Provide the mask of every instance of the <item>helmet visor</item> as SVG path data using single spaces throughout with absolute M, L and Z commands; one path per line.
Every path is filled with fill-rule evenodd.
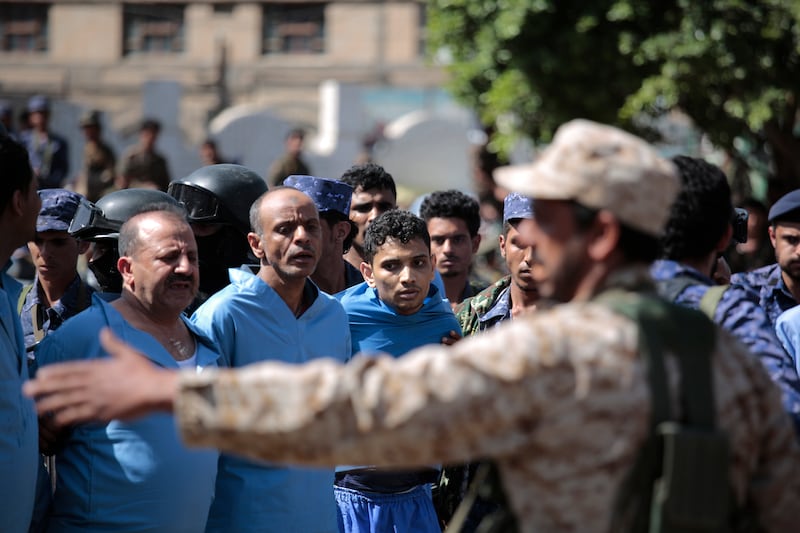
M 218 199 L 214 195 L 203 189 L 180 183 L 171 183 L 167 192 L 180 203 L 186 210 L 189 221 L 193 223 L 202 223 L 219 222 L 221 211 Z
M 120 222 L 107 219 L 103 214 L 103 212 L 92 203 L 85 199 L 81 199 L 80 203 L 70 224 L 68 231 L 73 237 L 80 239 L 90 238 L 100 234 L 118 232 L 121 226 Z

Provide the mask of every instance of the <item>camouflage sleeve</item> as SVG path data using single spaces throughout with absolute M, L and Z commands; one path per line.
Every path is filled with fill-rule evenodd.
M 780 389 L 774 384 L 757 358 L 753 357 L 730 333 L 721 330 L 715 366 L 714 382 L 725 385 L 715 387 L 719 412 L 719 425 L 730 437 L 732 457 L 731 481 L 739 504 L 755 510 L 765 531 L 796 531 L 796 510 L 800 502 L 800 451 L 787 413 L 781 408 Z
M 618 328 L 602 328 L 603 321 L 584 317 L 568 318 L 543 313 L 508 324 L 450 346 L 432 345 L 414 351 L 401 358 L 381 357 L 370 358 L 356 357 L 344 367 L 329 360 L 312 362 L 299 367 L 269 363 L 250 366 L 239 371 L 184 375 L 176 411 L 184 437 L 190 444 L 213 446 L 225 450 L 271 460 L 323 465 L 357 463 L 400 465 L 463 461 L 482 456 L 501 456 L 517 450 L 531 439 L 541 413 L 573 406 L 590 390 L 602 396 L 617 387 L 630 388 L 632 349 L 623 350 L 622 358 L 607 357 L 608 344 L 621 342 Z M 571 352 L 572 342 L 584 345 L 582 354 Z M 586 405 L 586 417 L 593 416 L 594 406 Z M 581 415 L 569 419 L 580 427 Z M 627 345 L 635 347 L 635 340 L 628 339 Z M 580 331 L 566 332 L 580 324 Z
M 478 316 L 472 306 L 473 297 L 470 297 L 461 302 L 454 311 L 462 331 L 463 337 L 470 336 L 478 332 L 479 326 Z

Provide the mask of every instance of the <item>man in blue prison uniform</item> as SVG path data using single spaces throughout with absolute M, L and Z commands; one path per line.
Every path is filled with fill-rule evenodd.
M 11 264 L 10 259 L 12 252 L 35 237 L 36 223 L 41 203 L 26 149 L 10 137 L 0 124 L 0 166 L 3 170 L 3 178 L 0 182 L 0 282 L 0 518 L 3 531 L 14 533 L 27 532 L 32 518 L 38 463 L 37 420 L 33 403 L 22 395 L 21 385 L 29 377 L 22 330 L 16 308 L 22 286 L 6 273 Z
M 350 335 L 344 310 L 336 300 L 318 289 L 309 278 L 316 267 L 322 246 L 319 213 L 310 197 L 294 188 L 278 187 L 262 195 L 251 207 L 250 218 L 254 232 L 248 235 L 249 245 L 261 264 L 255 272 L 248 266 L 230 272 L 231 284 L 214 295 L 194 313 L 193 322 L 218 342 L 225 364 L 235 368 L 267 360 L 301 363 L 320 357 L 329 357 L 344 361 L 350 357 Z M 337 533 L 336 505 L 333 496 L 333 470 L 292 467 L 253 462 L 223 453 L 220 457 L 215 496 L 206 531 L 326 533 Z
M 449 304 L 432 283 L 435 268 L 431 254 L 430 241 L 425 222 L 407 211 L 392 210 L 380 215 L 367 229 L 364 240 L 365 262 L 360 266 L 366 282 L 351 288 L 338 295 L 347 313 L 353 344 L 353 354 L 383 352 L 397 357 L 425 344 L 438 343 L 455 332 L 460 335 L 461 330 Z M 350 465 L 337 468 L 335 493 L 339 507 L 342 530 L 346 533 L 391 531 L 397 532 L 434 533 L 441 531 L 432 501 L 430 484 L 438 480 L 439 470 L 433 467 L 388 471 L 369 466 Z
M 57 481 L 48 531 L 163 531 L 192 533 L 203 530 L 213 495 L 218 453 L 214 450 L 188 449 L 181 443 L 172 414 L 159 413 L 128 422 L 114 420 L 107 424 L 86 424 L 71 428 L 56 456 Z M 193 299 L 199 283 L 196 246 L 191 229 L 181 208 L 174 206 L 165 211 L 161 203 L 150 210 L 134 216 L 119 230 L 120 272 L 124 280 L 121 297 L 109 304 L 95 294 L 90 308 L 73 317 L 42 341 L 36 352 L 37 368 L 64 361 L 108 357 L 99 343 L 98 333 L 105 327 L 147 354 L 153 364 L 170 369 L 192 369 L 198 372 L 217 365 L 218 354 L 213 343 L 197 331 L 181 313 Z
M 765 310 L 772 324 L 775 324 L 780 314 L 797 305 L 800 300 L 800 241 L 800 188 L 781 197 L 771 208 L 768 214 L 770 240 L 775 251 L 776 263 L 759 268 L 749 272 L 736 273 L 731 278 L 732 283 L 745 285 L 753 289 L 759 295 L 759 303 Z
M 663 296 L 686 307 L 701 308 L 701 302 L 715 284 L 711 277 L 718 255 L 727 248 L 731 240 L 733 207 L 727 178 L 719 168 L 700 159 L 679 156 L 672 159 L 679 171 L 682 188 L 672 208 L 662 240 L 662 259 L 654 263 L 651 272 Z M 733 283 L 722 292 L 710 313 L 714 321 L 734 335 L 760 359 L 774 381 L 782 389 L 784 408 L 793 418 L 796 432 L 800 435 L 800 380 L 792 360 L 782 346 L 765 311 L 759 305 L 758 294 L 749 287 Z

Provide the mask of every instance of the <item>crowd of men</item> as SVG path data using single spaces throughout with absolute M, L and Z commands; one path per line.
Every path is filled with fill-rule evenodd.
M 7 481 L 0 489 L 5 531 L 245 531 L 317 533 L 480 531 L 725 531 L 755 525 L 765 531 L 794 531 L 800 500 L 800 305 L 800 189 L 777 201 L 766 215 L 777 262 L 715 282 L 723 255 L 735 245 L 732 195 L 724 172 L 703 160 L 682 156 L 666 160 L 642 139 L 608 126 L 577 119 L 561 127 L 550 146 L 530 165 L 500 169 L 495 178 L 511 192 L 503 200 L 499 249 L 506 275 L 487 281 L 474 274 L 473 259 L 482 242 L 480 202 L 460 190 L 435 191 L 421 202 L 418 215 L 397 207 L 397 186 L 388 170 L 372 162 L 352 166 L 335 179 L 275 170 L 267 179 L 238 164 L 214 163 L 173 181 L 140 155 L 153 152 L 158 127 L 143 128 L 140 146 L 121 187 L 94 188 L 98 198 L 47 185 L 25 145 L 1 133 L 0 254 L 7 262 L 16 248 L 28 244 L 37 274 L 26 288 L 3 272 L 0 303 L 2 326 L 0 470 Z M 91 283 L 77 269 L 80 255 L 87 254 Z M 286 139 L 297 154 L 298 137 Z

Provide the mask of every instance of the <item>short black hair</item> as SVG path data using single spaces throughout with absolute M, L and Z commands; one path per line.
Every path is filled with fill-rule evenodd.
M 397 193 L 395 182 L 393 178 L 382 166 L 371 162 L 352 166 L 341 176 L 339 180 L 352 186 L 354 191 L 360 188 L 365 191 L 372 189 L 379 189 L 391 190 L 396 199 Z
M 0 135 L 0 166 L 3 170 L 3 177 L 0 181 L 0 213 L 4 212 L 17 189 L 26 194 L 33 185 L 33 171 L 30 164 L 28 152 L 24 146 L 7 135 Z
M 420 218 L 408 211 L 400 210 L 392 210 L 379 215 L 367 228 L 364 240 L 364 259 L 371 264 L 379 248 L 390 238 L 398 240 L 404 244 L 416 238 L 423 240 L 430 251 L 430 239 L 426 223 Z
M 437 191 L 430 194 L 424 199 L 420 207 L 420 217 L 427 222 L 433 218 L 456 218 L 464 221 L 471 237 L 476 237 L 480 228 L 480 206 L 474 198 L 458 190 L 451 189 L 446 191 Z
M 302 141 L 305 137 L 306 133 L 304 129 L 300 128 L 292 128 L 287 134 L 284 140 L 288 140 L 294 138 L 300 138 Z
M 701 159 L 684 156 L 676 156 L 671 159 L 679 171 L 682 186 L 676 199 L 672 205 L 669 218 L 661 239 L 662 257 L 673 260 L 698 259 L 706 256 L 713 251 L 719 241 L 723 236 L 732 220 L 733 210 L 730 187 L 726 176 L 720 168 Z
M 140 131 L 148 130 L 153 131 L 157 133 L 161 131 L 161 124 L 158 120 L 151 118 L 147 118 L 142 121 L 140 125 Z

